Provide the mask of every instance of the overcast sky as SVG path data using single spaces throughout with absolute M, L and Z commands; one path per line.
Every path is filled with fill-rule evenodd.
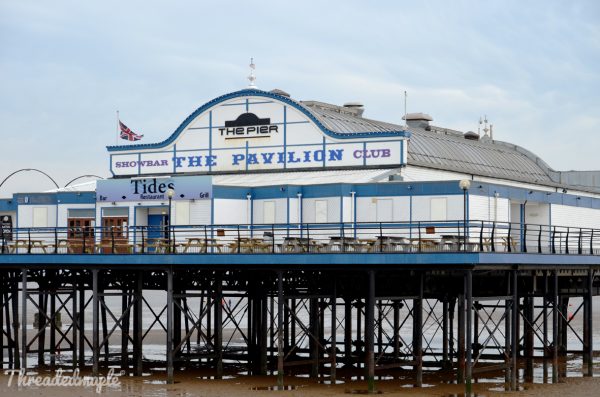
M 106 146 L 115 144 L 117 108 L 123 121 L 134 131 L 145 135 L 144 144 L 166 139 L 191 112 L 214 97 L 246 87 L 249 58 L 254 56 L 259 89 L 281 88 L 299 100 L 317 100 L 338 104 L 358 100 L 365 104 L 365 117 L 402 124 L 404 90 L 409 91 L 408 111 L 430 113 L 435 125 L 462 130 L 477 130 L 479 116 L 486 114 L 494 126 L 494 138 L 521 145 L 539 155 L 554 169 L 600 169 L 600 1 L 388 1 L 168 1 L 0 1 L 0 181 L 19 168 L 38 168 L 50 174 L 61 186 L 83 173 L 109 176 Z M 38 191 L 54 187 L 48 180 L 29 171 L 13 177 L 0 188 L 1 198 L 18 191 Z

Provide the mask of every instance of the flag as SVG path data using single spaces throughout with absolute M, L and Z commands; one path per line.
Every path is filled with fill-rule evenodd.
M 130 130 L 128 127 L 119 120 L 120 134 L 120 138 L 125 140 L 132 141 L 137 141 L 142 139 L 144 135 L 139 135 Z

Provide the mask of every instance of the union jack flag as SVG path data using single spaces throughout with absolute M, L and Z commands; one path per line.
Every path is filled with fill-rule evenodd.
M 120 138 L 125 140 L 132 141 L 137 141 L 142 139 L 144 135 L 139 135 L 130 130 L 127 126 L 120 121 L 119 120 L 120 134 Z

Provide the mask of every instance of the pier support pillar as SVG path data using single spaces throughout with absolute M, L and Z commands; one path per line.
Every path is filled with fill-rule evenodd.
M 365 312 L 365 351 L 366 353 L 365 362 L 367 374 L 368 393 L 375 393 L 375 371 L 374 348 L 374 320 L 375 298 L 375 272 L 371 269 L 368 273 L 368 279 L 367 298 Z
M 511 270 L 512 303 L 511 340 L 511 390 L 516 391 L 518 387 L 518 371 L 517 362 L 518 350 L 519 334 L 518 321 L 519 311 L 518 288 L 518 270 Z
M 135 292 L 134 319 L 133 330 L 134 336 L 133 338 L 134 342 L 133 349 L 134 367 L 134 376 L 142 376 L 143 368 L 143 353 L 142 349 L 143 345 L 143 316 L 142 312 L 143 306 L 143 271 L 138 271 L 136 277 Z
M 278 297 L 277 316 L 277 385 L 280 390 L 283 390 L 284 382 L 284 362 L 283 341 L 284 337 L 283 332 L 284 299 L 283 294 L 283 272 L 278 270 L 277 275 Z
M 457 367 L 457 383 L 461 384 L 465 382 L 465 360 L 466 356 L 465 349 L 465 298 L 464 293 L 458 294 L 457 302 L 457 306 L 458 336 Z
M 552 352 L 553 361 L 552 368 L 552 382 L 556 384 L 559 380 L 558 361 L 558 343 L 559 345 L 558 328 L 559 315 L 558 298 L 559 289 L 558 282 L 558 269 L 553 272 L 552 286 L 553 284 L 552 293 L 553 291 L 552 300 L 552 339 L 553 337 L 552 346 L 553 347 Z
M 98 376 L 99 372 L 99 326 L 99 294 L 98 285 L 99 281 L 98 279 L 99 275 L 98 274 L 99 270 L 93 268 L 92 273 L 92 319 L 92 325 L 93 329 L 92 340 L 92 376 Z
M 524 378 L 525 382 L 533 382 L 534 335 L 534 299 L 531 295 L 523 298 L 524 308 L 523 306 L 525 320 L 524 323 L 524 341 L 525 371 Z M 527 292 L 533 293 L 533 290 Z
M 331 385 L 336 385 L 337 355 L 337 294 L 336 281 L 334 275 L 333 280 L 331 303 L 331 336 L 330 371 L 330 377 Z
M 594 270 L 589 269 L 588 272 L 584 298 L 584 307 L 583 330 L 583 372 L 584 376 L 593 376 L 593 313 L 592 309 L 593 291 Z
M 170 267 L 167 271 L 167 338 L 166 342 L 167 368 L 167 383 L 172 384 L 174 383 L 173 344 L 174 307 L 173 294 L 173 271 Z
M 465 277 L 465 287 L 466 309 L 466 349 L 465 382 L 465 391 L 467 396 L 470 396 L 472 392 L 472 349 L 473 351 L 472 342 L 473 305 L 472 284 L 472 270 L 467 270 Z
M 422 348 L 423 332 L 423 273 L 420 272 L 417 277 L 418 289 L 417 296 L 413 301 L 413 358 L 414 364 L 413 369 L 415 372 L 415 383 L 416 387 L 422 387 L 423 363 L 423 350 Z
M 214 319 L 215 327 L 214 334 L 217 379 L 221 379 L 223 375 L 223 298 L 223 294 L 222 273 L 216 272 L 214 281 L 215 285 Z
M 27 269 L 22 269 L 22 278 L 21 285 L 22 283 L 21 320 L 21 346 L 22 344 L 21 353 L 21 364 L 20 368 L 27 369 L 27 353 L 28 349 L 27 344 L 27 312 L 28 290 L 27 283 L 28 277 L 28 273 Z M 15 317 L 16 320 L 16 314 Z

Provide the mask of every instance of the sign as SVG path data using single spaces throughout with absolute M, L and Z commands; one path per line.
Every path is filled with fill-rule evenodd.
M 150 145 L 108 148 L 111 153 L 111 172 L 115 175 L 132 175 L 260 171 L 267 170 L 273 171 L 381 166 L 398 167 L 406 164 L 407 154 L 406 136 L 403 131 L 352 133 L 333 132 L 317 122 L 307 109 L 295 103 L 287 103 L 279 99 L 240 94 L 235 97 L 202 107 L 185 121 L 175 134 L 162 143 Z M 323 119 L 336 126 L 336 118 Z
M 206 200 L 212 198 L 212 177 L 208 176 L 190 176 L 188 177 L 147 178 L 117 179 L 101 180 L 97 181 L 96 197 L 98 202 L 149 201 L 164 201 L 169 199 L 168 194 L 168 190 L 173 190 L 173 195 L 172 200 Z
M 6 241 L 12 241 L 12 216 L 10 215 L 1 215 L 0 218 L 0 239 Z

